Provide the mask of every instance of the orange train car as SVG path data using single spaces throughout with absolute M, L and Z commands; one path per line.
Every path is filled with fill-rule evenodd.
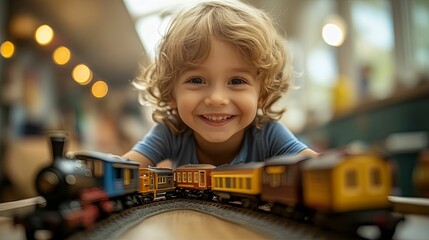
M 174 171 L 174 178 L 176 189 L 176 195 L 180 196 L 210 200 L 213 198 L 212 187 L 212 181 L 211 177 L 212 171 L 215 167 L 214 165 L 206 164 L 189 164 L 178 167 Z
M 141 199 L 140 201 L 142 204 L 145 203 L 153 202 L 155 198 L 164 196 L 166 199 L 170 199 L 174 195 L 174 191 L 175 187 L 173 176 L 173 170 L 169 168 L 148 167 L 150 168 L 139 168 L 140 186 L 140 194 Z

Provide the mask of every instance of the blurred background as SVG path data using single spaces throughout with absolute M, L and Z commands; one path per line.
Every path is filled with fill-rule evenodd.
M 153 59 L 155 47 L 173 14 L 184 5 L 196 1 L 158 0 L 63 0 L 0 0 L 0 197 L 0 202 L 25 198 L 34 196 L 33 179 L 37 170 L 51 161 L 50 147 L 45 137 L 46 132 L 52 130 L 66 130 L 70 136 L 68 150 L 86 149 L 121 155 L 130 149 L 136 141 L 141 139 L 153 123 L 151 119 L 151 109 L 139 105 L 136 91 L 130 83 L 138 74 L 139 70 Z M 278 24 L 279 32 L 285 36 L 285 45 L 293 52 L 295 69 L 297 74 L 287 95 L 282 98 L 278 105 L 289 109 L 281 120 L 299 137 L 318 152 L 351 144 L 378 149 L 388 156 L 397 173 L 394 195 L 419 196 L 419 191 L 413 179 L 413 172 L 424 162 L 429 163 L 424 151 L 428 146 L 429 114 L 429 0 L 248 0 L 244 2 L 265 10 Z

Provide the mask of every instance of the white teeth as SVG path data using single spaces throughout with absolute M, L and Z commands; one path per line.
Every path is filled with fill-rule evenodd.
M 231 115 L 216 116 L 208 115 L 203 115 L 204 118 L 211 121 L 219 122 L 224 121 L 232 117 Z

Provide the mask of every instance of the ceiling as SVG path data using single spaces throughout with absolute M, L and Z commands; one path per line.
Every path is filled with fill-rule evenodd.
M 23 0 L 15 1 L 11 0 L 10 3 L 13 9 L 28 11 L 41 22 L 48 24 L 54 29 L 61 40 L 79 59 L 93 70 L 97 76 L 104 79 L 114 86 L 119 86 L 135 77 L 141 64 L 147 60 L 144 48 L 134 27 L 134 23 L 127 11 L 123 1 L 117 0 L 65 0 L 61 1 L 55 0 Z M 284 1 L 280 0 L 265 1 L 261 0 L 249 0 L 248 2 L 257 7 L 269 9 L 271 15 L 278 18 L 277 22 L 283 23 L 281 27 L 288 30 L 288 36 L 293 32 L 293 28 L 284 24 L 293 23 L 298 7 L 296 2 L 307 2 L 305 1 L 293 1 L 293 7 L 293 11 L 287 11 L 280 6 L 291 4 L 293 0 Z M 288 10 L 292 10 L 289 6 Z
M 15 3 L 15 11 L 28 11 L 42 23 L 46 23 L 52 27 L 60 38 L 64 45 L 68 47 L 81 62 L 87 64 L 94 72 L 97 76 L 106 80 L 111 84 L 116 85 L 127 82 L 135 77 L 139 66 L 145 57 L 143 46 L 134 28 L 134 24 L 125 7 L 123 1 L 115 0 L 67 0 L 63 1 L 51 0 L 21 0 L 17 1 L 11 1 L 12 8 Z

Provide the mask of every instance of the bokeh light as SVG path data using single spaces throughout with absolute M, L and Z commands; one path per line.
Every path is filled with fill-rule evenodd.
M 326 23 L 323 27 L 322 30 L 322 36 L 324 41 L 329 45 L 333 46 L 338 47 L 342 45 L 346 37 L 346 26 L 345 22 L 343 18 L 337 15 L 332 15 L 327 18 Z
M 49 44 L 52 40 L 54 35 L 54 32 L 51 27 L 45 24 L 46 25 L 40 25 L 42 26 L 38 27 L 35 33 L 35 41 L 41 45 L 45 45 Z
M 74 68 L 72 72 L 72 76 L 75 81 L 81 85 L 86 85 L 91 81 L 93 76 L 92 72 L 89 68 L 89 67 L 84 64 L 79 64 Z
M 52 57 L 54 62 L 59 65 L 63 65 L 70 61 L 71 55 L 71 54 L 69 49 L 63 46 L 61 46 L 54 50 Z
M 9 41 L 6 41 L 2 43 L 0 47 L 0 54 L 5 58 L 11 58 L 13 56 L 15 49 L 15 47 L 13 43 Z
M 341 29 L 336 25 L 332 23 L 329 23 L 324 26 L 322 30 L 322 34 L 324 41 L 328 44 L 332 46 L 339 46 L 343 43 L 344 39 L 344 35 Z
M 106 96 L 108 92 L 108 87 L 107 83 L 101 80 L 100 80 L 96 82 L 92 85 L 91 91 L 94 97 L 98 98 L 102 98 Z

